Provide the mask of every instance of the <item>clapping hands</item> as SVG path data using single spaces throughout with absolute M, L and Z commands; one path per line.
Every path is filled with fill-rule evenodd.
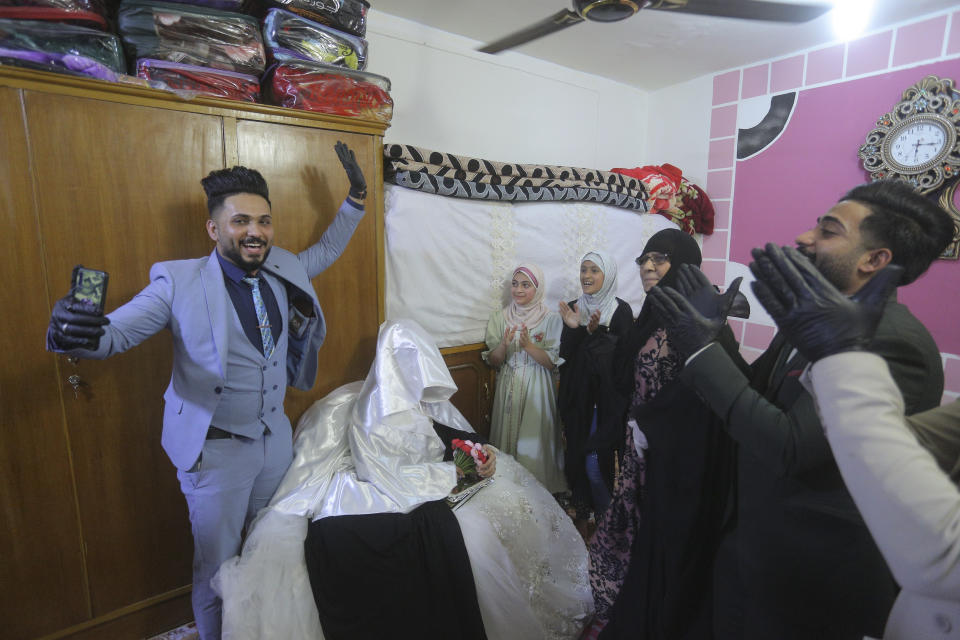
M 572 308 L 565 302 L 561 301 L 559 304 L 559 312 L 565 325 L 572 329 L 575 329 L 580 326 L 580 316 L 578 304 L 574 303 Z M 598 309 L 591 314 L 586 327 L 589 334 L 592 334 L 598 328 L 600 320 L 600 310 Z

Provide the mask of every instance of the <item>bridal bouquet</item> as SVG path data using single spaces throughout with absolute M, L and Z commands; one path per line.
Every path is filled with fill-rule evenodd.
M 457 493 L 481 480 L 477 472 L 477 466 L 487 461 L 487 456 L 481 444 L 472 442 L 468 440 L 454 439 L 452 444 L 454 464 L 461 473 L 453 493 Z

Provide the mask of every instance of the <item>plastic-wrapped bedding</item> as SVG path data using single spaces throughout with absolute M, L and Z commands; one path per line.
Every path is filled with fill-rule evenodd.
M 317 23 L 285 10 L 274 8 L 268 11 L 264 20 L 263 32 L 265 44 L 274 60 L 279 61 L 299 59 L 341 66 L 356 70 L 364 70 L 367 62 L 367 42 L 363 39 L 337 30 L 325 25 Z
M 42 21 L 0 19 L 0 56 L 24 60 L 43 65 L 45 70 L 56 71 L 69 70 L 100 79 L 115 81 L 117 74 L 126 73 L 119 39 L 115 35 L 98 30 L 75 25 L 51 23 Z
M 0 0 L 0 19 L 40 20 L 71 23 L 106 30 L 108 26 L 105 6 L 103 0 Z
M 311 20 L 360 37 L 364 37 L 366 30 L 366 17 L 370 4 L 365 0 L 266 0 L 269 6 L 287 10 Z
M 181 4 L 187 4 L 196 6 L 237 13 L 248 13 L 247 9 L 249 8 L 250 4 L 247 0 L 168 0 L 166 1 Z
M 240 73 L 158 60 L 140 59 L 137 63 L 137 75 L 147 80 L 163 83 L 167 88 L 176 91 L 184 91 L 211 96 L 251 102 L 258 102 L 260 87 L 258 77 Z
M 204 66 L 258 76 L 264 71 L 265 55 L 258 22 L 251 16 L 196 7 L 190 5 L 134 0 L 123 0 L 118 17 L 119 30 L 124 43 L 135 58 L 155 59 L 199 66 Z
M 323 64 L 292 60 L 278 63 L 272 66 L 264 77 L 262 84 L 264 96 L 270 103 L 280 106 L 339 115 L 363 118 L 386 123 L 392 119 L 393 102 L 389 94 L 390 82 L 386 77 Z

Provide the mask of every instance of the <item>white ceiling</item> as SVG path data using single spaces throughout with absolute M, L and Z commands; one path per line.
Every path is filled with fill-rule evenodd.
M 616 23 L 583 22 L 515 49 L 521 53 L 566 67 L 615 80 L 645 90 L 653 90 L 726 69 L 837 41 L 830 13 L 803 24 L 786 24 L 669 13 L 665 11 L 642 10 L 630 18 Z M 478 41 L 478 47 L 572 6 L 568 0 L 370 0 L 373 9 Z M 960 8 L 959 0 L 875 0 L 874 14 L 866 29 L 868 33 L 892 24 L 949 8 Z M 813 0 L 779 0 L 801 4 Z

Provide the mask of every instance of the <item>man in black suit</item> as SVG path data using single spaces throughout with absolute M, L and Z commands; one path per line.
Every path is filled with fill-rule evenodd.
M 778 333 L 765 353 L 753 363 L 749 380 L 713 338 L 725 320 L 725 308 L 733 296 L 711 296 L 703 273 L 688 269 L 679 285 L 686 297 L 674 290 L 652 291 L 655 307 L 663 315 L 671 342 L 689 356 L 681 376 L 725 422 L 727 430 L 739 445 L 736 502 L 716 562 L 715 634 L 719 638 L 797 640 L 879 637 L 897 591 L 894 581 L 843 482 L 809 393 L 800 384 L 799 375 L 808 362 Z M 817 221 L 817 226 L 796 238 L 798 247 L 833 285 L 850 297 L 889 263 L 904 266 L 902 286 L 919 277 L 952 239 L 953 225 L 947 213 L 902 182 L 881 182 L 855 187 Z M 884 357 L 906 401 L 909 414 L 939 405 L 944 375 L 939 351 L 930 334 L 894 295 L 888 300 L 871 350 Z

